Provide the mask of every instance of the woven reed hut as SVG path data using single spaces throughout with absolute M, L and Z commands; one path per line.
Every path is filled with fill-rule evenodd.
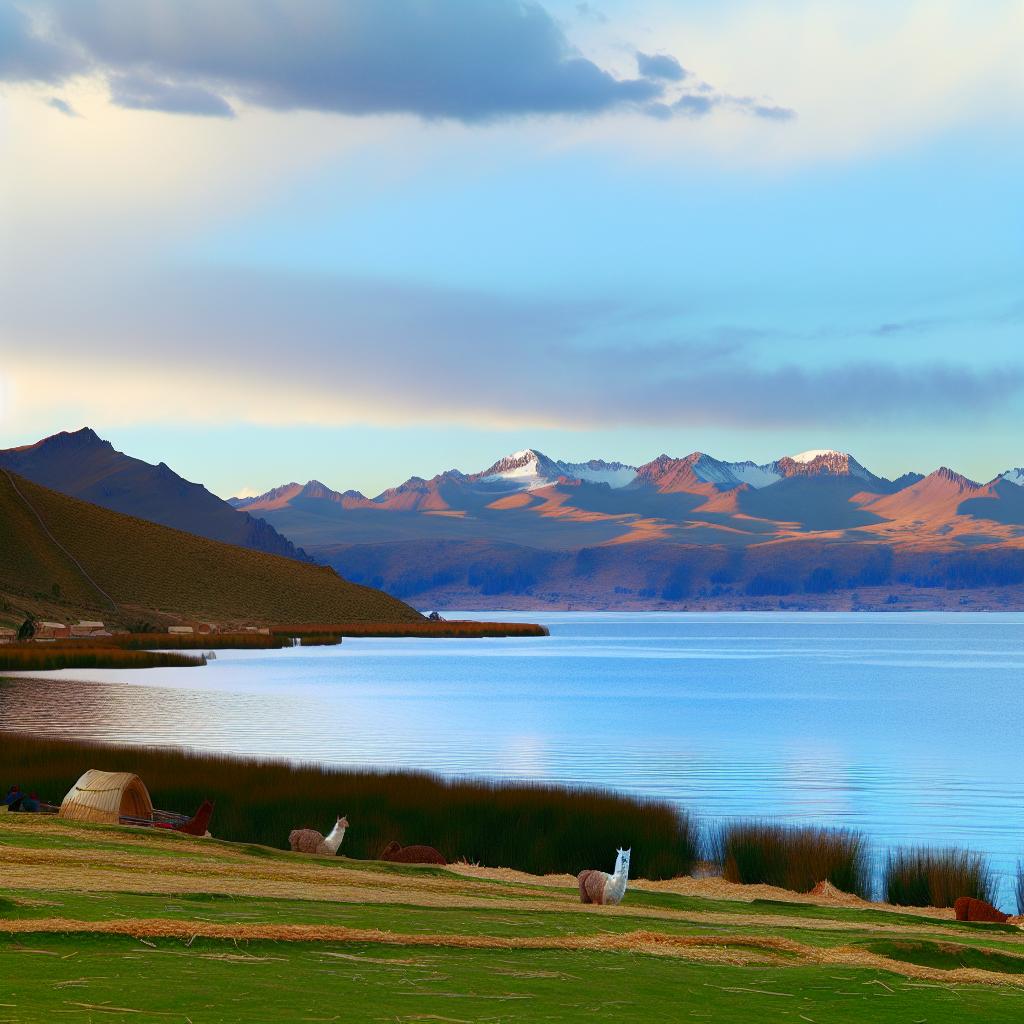
M 153 815 L 153 805 L 147 788 L 138 776 L 131 773 L 114 773 L 91 769 L 84 773 L 64 798 L 58 816 L 71 820 L 113 824 L 118 824 L 121 816 L 150 819 Z

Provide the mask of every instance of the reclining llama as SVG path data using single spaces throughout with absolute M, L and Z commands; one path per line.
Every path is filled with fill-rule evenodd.
M 600 870 L 588 869 L 579 873 L 578 880 L 581 903 L 588 903 L 614 905 L 620 903 L 626 890 L 628 878 L 631 849 L 622 850 L 618 848 L 614 873 L 610 875 Z
M 335 855 L 340 847 L 349 823 L 346 816 L 339 816 L 333 829 L 327 837 L 315 830 L 306 828 L 293 830 L 289 835 L 289 842 L 292 852 L 298 852 L 330 856 Z
M 447 862 L 442 854 L 433 847 L 422 845 L 402 846 L 393 840 L 385 846 L 380 855 L 379 860 L 413 864 L 433 864 L 446 865 Z

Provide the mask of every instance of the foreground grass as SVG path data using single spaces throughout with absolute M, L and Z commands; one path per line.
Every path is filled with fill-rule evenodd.
M 168 1022 L 281 1022 L 305 1020 L 359 1022 L 404 1021 L 593 1021 L 643 1022 L 701 1019 L 745 1023 L 754 1018 L 861 1022 L 927 1019 L 932 1024 L 970 1020 L 997 1022 L 1017 1021 L 1024 1010 L 1024 994 L 981 987 L 912 986 L 870 971 L 841 970 L 824 977 L 820 970 L 796 967 L 776 969 L 684 964 L 649 956 L 551 951 L 424 950 L 354 944 L 249 943 L 242 947 L 200 939 L 189 945 L 165 940 L 50 935 L 25 937 L 25 942 L 0 944 L 0 970 L 8 981 L 0 1008 L 0 1020 L 130 1021 L 156 1016 Z
M 714 1020 L 873 1021 L 1015 1021 L 1024 1018 L 1024 934 L 1006 926 L 969 926 L 950 919 L 856 908 L 698 898 L 632 887 L 621 907 L 582 907 L 572 887 L 460 875 L 443 869 L 298 856 L 266 848 L 13 814 L 0 819 L 0 1021 L 223 1021 L 423 1021 L 478 1022 Z

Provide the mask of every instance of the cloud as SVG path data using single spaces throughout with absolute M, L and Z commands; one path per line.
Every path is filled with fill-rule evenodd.
M 586 2 L 579 2 L 574 6 L 579 17 L 593 21 L 602 24 L 607 23 L 608 19 L 606 15 L 592 3 Z
M 140 75 L 128 74 L 112 76 L 110 80 L 111 99 L 114 104 L 123 108 L 220 117 L 235 117 L 235 112 L 229 103 L 220 96 L 199 86 L 176 84 Z
M 636 57 L 639 73 L 646 78 L 662 79 L 670 81 L 681 81 L 689 74 L 680 64 L 676 58 L 670 55 L 662 54 L 651 55 L 638 51 Z
M 68 102 L 59 97 L 51 96 L 44 101 L 47 105 L 56 110 L 69 117 L 75 118 L 80 116 Z
M 234 117 L 233 101 L 276 110 L 314 110 L 355 116 L 398 114 L 475 123 L 532 115 L 596 115 L 616 109 L 632 109 L 664 118 L 674 112 L 701 116 L 726 103 L 760 117 L 779 118 L 782 109 L 722 94 L 698 109 L 685 97 L 676 105 L 666 91 L 691 76 L 672 54 L 636 52 L 639 77 L 620 77 L 579 53 L 558 23 L 537 0 L 269 0 L 40 0 L 30 10 L 24 0 L 8 0 L 0 15 L 0 79 L 61 83 L 81 74 L 106 77 L 115 106 L 216 117 Z M 584 3 L 577 12 L 590 17 L 595 13 Z
M 23 10 L 11 2 L 2 2 L 0 6 L 0 81 L 19 82 L 57 83 L 83 70 L 84 60 L 68 46 L 46 38 L 40 25 Z
M 781 121 L 793 120 L 797 116 L 794 110 L 749 97 L 739 97 L 716 92 L 708 86 L 697 92 L 683 94 L 669 107 L 668 114 L 674 113 L 693 118 L 705 117 L 717 108 L 724 107 L 762 119 Z
M 680 331 L 671 310 L 642 311 L 623 301 L 518 300 L 496 295 L 339 278 L 279 276 L 254 271 L 121 273 L 119 299 L 97 303 L 97 281 L 114 271 L 106 265 L 75 282 L 55 307 L 42 287 L 26 298 L 26 288 L 0 288 L 0 329 L 6 337 L 17 338 L 25 355 L 11 371 L 22 406 L 17 419 L 75 409 L 79 417 L 116 408 L 135 423 L 186 418 L 191 421 L 421 423 L 458 422 L 473 426 L 639 427 L 717 426 L 759 429 L 798 427 L 823 431 L 845 426 L 976 423 L 1024 397 L 1024 368 L 1014 363 L 982 367 L 922 358 L 897 365 L 856 357 L 808 365 L 792 361 L 759 366 L 758 333 L 732 328 Z M 175 382 L 188 375 L 187 402 Z
M 620 78 L 575 51 L 549 12 L 532 0 L 311 0 L 217 0 L 40 0 L 38 33 L 19 7 L 5 14 L 13 29 L 3 64 L 8 79 L 55 81 L 93 70 L 112 76 L 115 103 L 181 112 L 225 115 L 230 95 L 248 103 L 279 110 L 308 109 L 355 115 L 400 113 L 473 122 L 532 114 L 595 114 L 619 107 L 639 106 L 660 96 L 662 84 L 654 78 Z M 150 84 L 144 89 L 124 90 L 124 76 L 145 76 Z

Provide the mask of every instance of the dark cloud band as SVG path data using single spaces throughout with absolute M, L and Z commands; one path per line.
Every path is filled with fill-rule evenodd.
M 675 109 L 665 91 L 690 76 L 672 55 L 637 53 L 638 77 L 618 77 L 575 50 L 554 18 L 535 0 L 153 0 L 10 0 L 0 11 L 0 80 L 58 82 L 83 73 L 107 76 L 113 103 L 126 107 L 211 116 L 233 117 L 233 100 L 278 110 L 309 109 L 352 115 L 399 114 L 472 123 L 519 116 L 560 114 L 593 115 L 623 107 L 653 114 L 694 113 L 693 109 Z M 747 111 L 760 117 L 777 108 L 750 103 Z

